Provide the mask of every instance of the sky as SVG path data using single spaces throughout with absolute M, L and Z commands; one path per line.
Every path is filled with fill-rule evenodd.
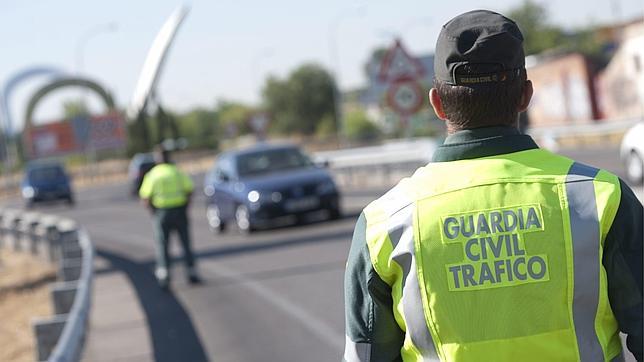
M 74 0 L 1 0 L 0 5 L 0 31 L 4 46 L 0 56 L 0 85 L 5 83 L 16 72 L 37 65 L 53 66 L 72 73 L 79 72 L 97 80 L 112 92 L 119 106 L 125 108 L 129 102 L 148 50 L 157 32 L 175 8 L 182 4 L 190 5 L 191 10 L 178 33 L 166 63 L 157 93 L 165 107 L 181 112 L 198 106 L 211 107 L 222 99 L 258 103 L 262 82 L 268 74 L 283 77 L 300 64 L 313 61 L 335 71 L 343 90 L 364 85 L 363 65 L 374 48 L 391 45 L 395 36 L 400 36 L 408 50 L 415 55 L 431 53 L 442 24 L 460 13 L 479 8 L 504 12 L 521 4 L 522 0 L 484 0 L 434 1 L 334 0 L 316 1 L 290 0 L 256 1 L 244 0 L 140 1 L 122 0 L 100 1 Z M 603 24 L 644 16 L 644 0 L 534 0 L 547 7 L 553 23 L 570 29 L 591 24 Z M 79 97 L 80 91 L 59 91 L 50 96 L 36 109 L 35 118 L 49 120 L 62 117 L 62 100 Z M 20 127 L 28 97 L 46 80 L 36 79 L 18 88 L 12 97 L 10 104 L 14 121 Z M 101 112 L 101 104 L 91 96 L 91 110 Z M 333 48 L 337 55 L 337 61 L 332 61 Z

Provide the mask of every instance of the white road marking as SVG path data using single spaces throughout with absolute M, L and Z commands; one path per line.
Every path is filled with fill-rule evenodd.
M 210 263 L 201 263 L 200 269 L 205 270 L 235 281 L 241 286 L 260 297 L 275 307 L 294 319 L 323 341 L 330 347 L 338 351 L 344 350 L 344 335 L 336 331 L 325 322 L 315 317 L 309 312 L 254 280 L 243 275 L 237 273 L 233 270 L 218 264 Z

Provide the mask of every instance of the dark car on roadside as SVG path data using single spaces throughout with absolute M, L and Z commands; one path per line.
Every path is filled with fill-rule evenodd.
M 340 195 L 335 183 L 330 174 L 324 166 L 316 164 L 295 145 L 272 145 L 266 144 L 247 149 L 221 153 L 214 166 L 205 176 L 204 191 L 207 199 L 206 206 L 206 214 L 209 225 L 216 232 L 223 231 L 228 223 L 234 223 L 241 232 L 249 232 L 261 228 L 267 228 L 287 223 L 300 222 L 313 215 L 335 219 L 340 217 Z
M 138 196 L 138 192 L 141 186 L 144 177 L 146 173 L 150 171 L 156 164 L 152 153 L 138 153 L 133 156 L 130 162 L 128 169 L 128 179 L 130 187 L 130 194 L 134 197 Z
M 31 162 L 26 165 L 24 176 L 21 183 L 21 193 L 26 206 L 31 208 L 36 203 L 49 201 L 64 200 L 70 205 L 74 204 L 74 195 L 69 177 L 63 165 L 57 162 Z

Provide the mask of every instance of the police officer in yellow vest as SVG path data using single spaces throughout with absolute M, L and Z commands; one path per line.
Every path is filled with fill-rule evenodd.
M 456 17 L 443 26 L 436 45 L 434 86 L 428 95 L 436 114 L 447 123 L 448 137 L 433 155 L 434 160 L 365 208 L 356 225 L 345 276 L 346 338 L 345 361 L 621 361 L 623 353 L 618 332 L 627 333 L 627 348 L 642 361 L 642 206 L 630 189 L 614 175 L 538 148 L 532 139 L 517 130 L 517 115 L 528 107 L 533 90 L 525 69 L 522 35 L 514 21 L 491 11 L 472 11 Z
M 157 265 L 155 274 L 160 286 L 164 288 L 168 287 L 170 277 L 169 236 L 172 231 L 176 231 L 182 244 L 188 279 L 189 283 L 199 283 L 200 279 L 196 271 L 193 253 L 191 248 L 191 244 L 187 211 L 193 189 L 193 184 L 189 176 L 179 170 L 175 165 L 171 163 L 169 151 L 159 147 L 155 153 L 155 160 L 157 164 L 145 176 L 138 194 L 148 208 L 152 211 L 154 219 L 155 235 L 157 242 Z

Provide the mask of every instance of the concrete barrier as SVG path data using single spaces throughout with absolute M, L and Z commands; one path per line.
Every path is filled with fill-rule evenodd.
M 58 263 L 58 282 L 52 284 L 50 288 L 52 303 L 55 315 L 48 317 L 35 319 L 32 323 L 33 332 L 36 340 L 36 359 L 40 361 L 67 362 L 78 361 L 82 351 L 88 326 L 93 276 L 93 264 L 94 250 L 88 235 L 84 230 L 80 229 L 74 221 L 35 213 L 25 213 L 15 210 L 0 209 L 0 246 L 7 246 L 11 240 L 15 250 L 27 250 L 35 255 L 44 254 L 49 261 Z

